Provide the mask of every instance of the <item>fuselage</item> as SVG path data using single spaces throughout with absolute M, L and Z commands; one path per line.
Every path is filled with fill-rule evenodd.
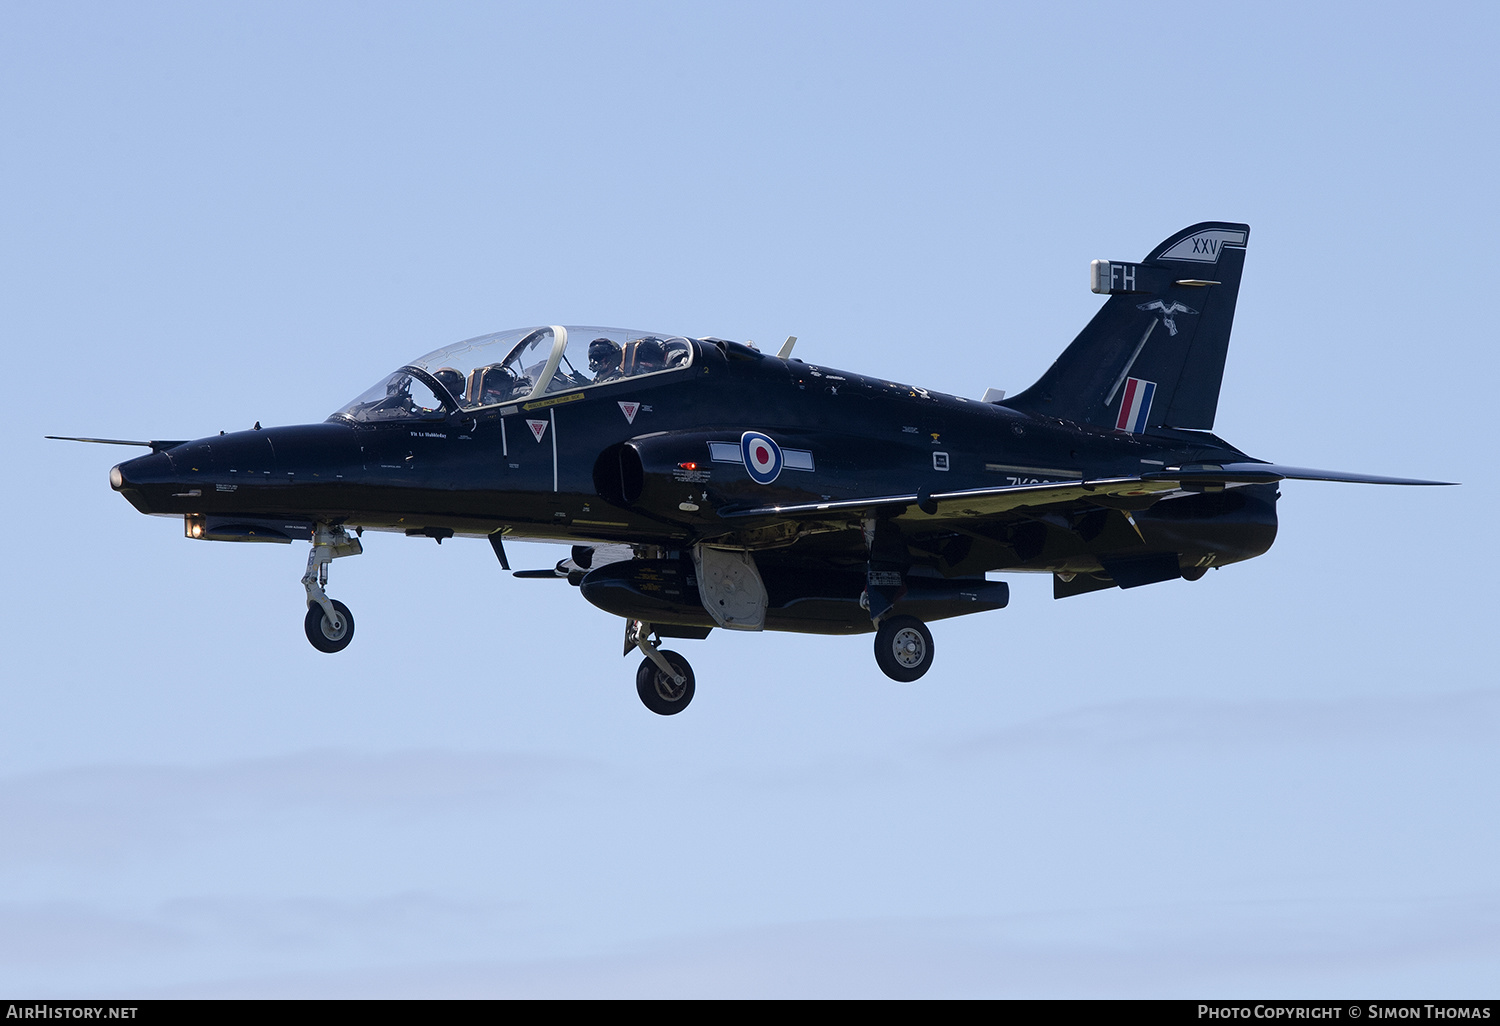
M 765 355 L 735 343 L 695 340 L 689 367 L 564 390 L 515 402 L 386 422 L 360 423 L 338 414 L 325 423 L 236 432 L 202 438 L 119 465 L 115 486 L 143 513 L 318 522 L 446 537 L 447 533 L 682 547 L 706 540 L 777 552 L 793 547 L 805 532 L 777 532 L 771 518 L 728 521 L 722 514 L 735 509 L 906 493 L 1127 476 L 1169 465 L 1246 459 L 1243 454 L 1205 432 L 1130 434 L 1090 428 L 896 382 Z M 1053 523 L 1043 515 L 988 537 L 982 531 L 949 533 L 913 555 L 949 575 L 1020 569 L 1086 572 L 1098 568 L 1095 549 L 1135 545 L 1126 518 L 1101 518 L 1099 524 Z M 1217 564 L 1248 558 L 1268 548 L 1275 533 L 1274 485 L 1146 503 L 1132 518 L 1141 543 Z M 764 432 L 791 456 L 771 483 L 757 483 L 742 460 L 724 459 L 747 431 Z M 862 542 L 850 538 L 849 559 L 860 562 Z

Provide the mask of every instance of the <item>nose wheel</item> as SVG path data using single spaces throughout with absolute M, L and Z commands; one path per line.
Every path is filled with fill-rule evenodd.
M 305 632 L 310 643 L 321 652 L 332 653 L 342 651 L 351 642 L 354 632 L 354 620 L 347 607 L 341 601 L 329 600 L 335 611 L 335 619 L 331 620 L 318 603 L 310 603 L 304 623 Z
M 927 627 L 915 617 L 899 616 L 883 620 L 877 631 L 874 646 L 877 664 L 888 677 L 901 682 L 912 682 L 924 675 L 930 667 L 933 659 L 933 641 Z

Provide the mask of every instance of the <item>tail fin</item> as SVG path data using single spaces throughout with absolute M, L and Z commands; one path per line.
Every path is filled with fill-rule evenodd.
M 1140 263 L 1093 261 L 1093 291 L 1111 297 L 1072 343 L 1034 385 L 1001 404 L 1022 411 L 1134 433 L 1161 426 L 1209 430 L 1213 426 L 1249 232 L 1246 224 L 1206 222 L 1181 230 L 1160 244 Z

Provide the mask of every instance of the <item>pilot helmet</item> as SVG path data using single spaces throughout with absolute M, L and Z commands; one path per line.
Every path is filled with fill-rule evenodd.
M 601 337 L 593 340 L 588 346 L 588 358 L 590 370 L 596 374 L 608 370 L 618 369 L 620 365 L 621 346 L 607 337 Z
M 449 367 L 444 367 L 433 372 L 433 377 L 444 386 L 452 397 L 457 400 L 463 400 L 465 387 L 465 379 L 463 374 L 455 368 Z

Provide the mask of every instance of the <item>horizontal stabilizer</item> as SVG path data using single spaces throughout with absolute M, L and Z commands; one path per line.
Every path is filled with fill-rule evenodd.
M 1393 485 L 1413 485 L 1432 486 L 1457 484 L 1452 482 L 1400 478 L 1304 468 L 1276 464 L 1247 462 L 1217 465 L 1185 466 L 1141 475 L 1146 480 L 1171 480 L 1188 483 L 1206 482 L 1225 483 L 1250 483 L 1273 482 L 1282 479 Z

